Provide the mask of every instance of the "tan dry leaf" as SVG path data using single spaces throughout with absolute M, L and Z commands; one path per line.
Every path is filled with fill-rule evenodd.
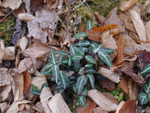
M 119 82 L 118 87 L 120 87 L 125 93 L 129 94 L 128 84 L 127 80 L 129 79 L 125 76 L 124 75 L 121 79 L 120 84 Z
M 28 71 L 27 69 L 24 73 L 23 71 L 24 83 L 23 94 L 25 94 L 28 90 L 30 87 L 32 81 L 31 76 Z
M 17 9 L 16 9 L 12 12 L 15 17 L 18 18 L 18 15 L 22 13 L 25 13 L 25 10 L 23 6 L 22 5 Z
M 0 17 L 4 17 L 5 15 L 1 10 L 0 13 Z
M 39 39 L 42 43 L 46 43 L 47 41 L 47 37 L 50 37 L 52 39 L 54 31 L 55 30 L 57 21 L 58 21 L 56 12 L 52 10 L 44 9 L 39 10 L 41 11 L 36 11 L 35 17 L 37 17 L 34 20 L 27 22 L 29 34 L 28 33 L 28 37 L 34 37 L 35 39 Z
M 4 101 L 7 99 L 11 90 L 11 85 L 7 85 L 9 86 L 6 86 L 4 90 L 0 92 L 0 94 L 1 100 L 0 101 Z
M 44 87 L 40 95 L 40 101 L 42 104 L 43 109 L 44 108 L 45 113 L 52 113 L 50 109 L 49 110 L 48 102 L 50 98 L 52 98 L 53 95 L 50 89 L 51 88 L 45 87 Z
M 31 21 L 35 19 L 35 16 L 32 15 L 28 13 L 22 13 L 18 15 L 18 18 L 23 21 L 28 22 L 26 21 Z
M 135 28 L 140 40 L 142 41 L 146 41 L 147 40 L 146 37 L 146 32 L 145 27 L 142 20 L 140 16 L 136 11 L 130 10 L 130 16 Z
M 27 47 L 28 45 L 28 41 L 27 37 L 23 36 L 20 41 L 20 47 L 23 52 Z
M 131 0 L 127 1 L 123 1 L 119 4 L 121 5 L 119 6 L 121 11 L 124 11 L 128 9 L 134 5 L 134 4 L 138 2 L 138 0 Z
M 29 103 L 31 102 L 26 100 L 22 100 L 20 101 L 14 101 L 6 112 L 7 113 L 18 113 L 19 109 L 19 107 L 20 105 Z
M 150 22 L 149 20 L 146 24 L 145 29 L 146 27 L 146 37 L 149 42 L 150 40 L 150 31 L 149 33 L 150 29 Z
M 0 111 L 3 113 L 4 113 L 9 106 L 6 102 L 2 102 L 4 103 L 0 103 Z
M 6 47 L 5 50 L 5 54 L 3 58 L 3 60 L 15 60 L 15 47 L 13 46 L 8 46 L 10 47 Z
M 4 6 L 2 7 L 13 9 L 11 10 L 18 9 L 19 8 L 22 2 L 22 0 L 2 0 L 4 1 L 0 2 L 0 6 Z
M 108 113 L 108 112 L 103 110 L 102 108 L 98 107 L 95 108 L 93 113 Z
M 28 58 L 24 58 L 26 59 L 21 60 L 18 67 L 18 73 L 21 73 L 27 70 L 33 66 L 36 65 L 36 59 Z
M 110 100 L 118 105 L 119 105 L 119 103 L 118 99 L 111 94 L 107 92 L 103 92 L 102 94 L 108 98 Z
M 32 84 L 38 88 L 40 90 L 42 85 L 45 83 L 47 83 L 46 77 L 42 74 L 40 75 L 42 76 L 39 76 L 33 77 L 32 82 Z
M 116 112 L 114 113 L 119 113 L 120 108 L 121 109 L 125 102 L 123 101 L 121 101 L 117 108 Z
M 116 83 L 119 83 L 121 78 L 120 75 L 120 73 L 118 73 L 114 72 L 109 69 L 102 67 L 97 71 L 101 74 L 101 75 Z
M 105 96 L 100 92 L 96 90 L 89 90 L 88 92 L 88 96 L 97 103 L 99 107 L 100 107 L 104 110 L 110 112 L 111 111 L 115 111 L 116 110 L 118 105 L 117 104 L 113 102 Z
M 23 97 L 24 83 L 23 73 L 19 73 L 21 74 L 18 74 L 14 76 L 13 77 L 15 84 L 15 93 L 16 93 L 18 89 L 19 91 L 19 95 L 18 99 L 21 99 Z
M 104 22 L 106 19 L 104 16 L 99 14 L 99 12 L 95 11 L 94 14 L 97 20 L 100 25 L 104 25 Z

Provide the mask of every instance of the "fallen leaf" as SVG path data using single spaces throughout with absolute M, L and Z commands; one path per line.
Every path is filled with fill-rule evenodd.
M 15 47 L 13 46 L 9 46 L 5 48 L 5 55 L 3 56 L 3 60 L 15 60 Z
M 119 65 L 123 63 L 125 59 L 125 58 L 123 53 L 126 42 L 126 40 L 124 36 L 124 35 L 121 34 L 118 36 L 118 40 L 117 38 L 116 43 L 118 48 L 117 51 L 117 55 L 115 60 L 114 63 L 113 61 L 114 65 Z
M 102 67 L 97 71 L 101 74 L 101 75 L 116 83 L 119 83 L 120 81 L 120 77 L 121 79 L 120 74 L 121 73 L 117 73 L 110 70 L 106 68 Z
M 128 63 L 130 62 L 125 62 L 123 66 L 117 70 L 123 72 L 126 76 L 130 76 L 134 82 L 135 82 L 139 85 L 143 85 L 144 81 L 143 77 L 142 76 L 138 74 L 138 75 L 134 73 L 133 69 L 134 63 L 132 62 Z
M 27 37 L 23 36 L 20 41 L 20 47 L 22 51 L 26 49 L 28 45 L 28 41 Z
M 132 32 L 129 32 L 129 36 L 134 40 L 137 42 L 136 43 L 140 44 L 140 43 L 144 42 L 140 40 L 136 33 Z
M 116 85 L 115 87 L 115 83 L 109 80 L 100 80 L 100 83 L 103 88 L 107 88 L 106 89 L 111 91 L 115 89 Z
M 4 103 L 0 103 L 0 111 L 3 113 L 4 113 L 9 106 L 6 102 L 2 102 Z
M 128 83 L 128 78 L 125 76 L 124 75 L 121 79 L 120 84 L 119 82 L 118 87 L 120 87 L 125 93 L 129 94 Z
M 46 0 L 47 6 L 49 9 L 57 9 L 55 8 L 61 9 L 63 1 L 64 0 L 57 0 L 53 1 L 51 0 Z
M 93 113 L 94 108 L 96 107 L 96 103 L 90 99 L 88 98 L 87 97 L 86 103 L 86 107 L 85 108 L 81 106 L 78 106 L 76 109 L 76 113 Z
M 28 90 L 30 87 L 32 80 L 30 75 L 28 71 L 26 70 L 27 71 L 23 72 L 24 83 L 23 94 L 25 94 Z
M 0 57 L 0 65 L 2 62 L 2 60 L 5 54 L 5 52 L 4 41 L 2 40 L 0 40 L 0 54 L 1 52 Z
M 6 8 L 9 8 L 13 10 L 16 9 L 18 9 L 22 3 L 22 0 L 12 0 L 14 1 L 10 0 L 2 0 L 4 1 L 0 1 L 0 5 Z
M 42 104 L 43 109 L 44 108 L 45 113 L 51 113 L 51 110 L 49 109 L 48 102 L 51 97 L 52 99 L 53 94 L 52 96 L 51 90 L 47 87 L 44 87 L 40 95 L 40 101 Z
M 35 13 L 37 10 L 41 10 L 44 7 L 44 0 L 29 0 L 30 1 L 30 8 L 33 13 Z M 28 3 L 29 4 L 29 3 Z M 26 6 L 27 7 L 27 6 Z M 29 6 L 28 7 L 29 7 Z M 29 8 L 28 8 L 29 9 Z
M 60 93 L 59 93 L 54 96 L 49 100 L 48 105 L 50 109 L 52 112 L 53 113 L 72 113 L 67 105 L 62 97 Z
M 54 11 L 53 11 L 46 9 L 42 9 L 38 11 L 36 11 L 35 16 L 36 18 L 34 20 L 27 22 L 28 30 L 29 32 L 28 37 L 34 37 L 35 39 L 39 39 L 42 43 L 46 43 L 47 42 L 47 38 L 50 37 L 52 39 L 54 34 L 53 33 L 55 30 L 57 21 L 58 21 L 56 12 Z
M 5 101 L 8 97 L 11 90 L 11 85 L 7 85 L 9 86 L 6 86 L 4 90 L 0 92 L 0 96 L 1 98 L 0 102 L 1 102 Z
M 23 21 L 25 21 L 25 22 L 34 20 L 36 18 L 34 16 L 28 13 L 22 13 L 18 15 L 18 18 Z
M 150 28 L 150 21 L 148 21 L 145 26 L 146 28 L 146 36 L 148 41 L 150 41 L 150 32 L 149 34 Z
M 136 110 L 137 112 L 137 107 L 136 100 L 132 100 L 125 102 L 121 109 L 120 109 L 118 113 L 137 113 Z
M 12 12 L 15 17 L 18 18 L 18 15 L 22 13 L 25 13 L 25 10 L 23 6 L 22 5 L 17 9 L 16 9 Z
M 121 11 L 125 11 L 131 7 L 136 3 L 139 1 L 137 0 L 131 0 L 127 1 L 122 1 L 120 4 L 120 9 Z
M 5 15 L 1 10 L 0 13 L 0 17 L 4 17 Z
M 110 112 L 111 111 L 115 111 L 116 110 L 118 105 L 113 102 L 110 100 L 100 92 L 96 90 L 89 90 L 88 92 L 88 96 L 93 100 L 97 103 L 95 104 L 99 104 L 97 105 L 102 108 L 104 110 Z
M 108 113 L 108 112 L 103 110 L 102 108 L 98 107 L 95 108 L 93 113 Z
M 36 65 L 36 59 L 26 58 L 22 60 L 21 60 L 18 67 L 18 73 L 21 73 L 29 69 L 30 68 L 32 68 L 30 67 Z
M 99 12 L 95 11 L 94 14 L 97 20 L 100 25 L 104 25 L 104 21 L 107 19 L 105 17 L 99 14 Z
M 136 11 L 130 10 L 130 16 L 136 30 L 140 40 L 142 41 L 146 41 L 147 40 L 146 37 L 146 32 L 145 27 L 142 20 L 140 16 Z
M 18 89 L 19 91 L 19 98 L 18 96 L 19 99 L 23 98 L 24 92 L 23 94 L 24 86 L 24 80 L 23 73 L 19 73 L 21 74 L 18 74 L 14 76 L 13 77 L 15 84 L 15 93 L 16 93 Z

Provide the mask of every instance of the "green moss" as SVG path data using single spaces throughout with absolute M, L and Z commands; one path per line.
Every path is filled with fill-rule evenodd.
M 2 32 L 6 30 L 9 30 L 7 31 L 1 36 L 0 35 L 0 39 L 3 39 L 6 46 L 8 45 L 11 40 L 13 35 L 14 29 L 10 29 L 14 27 L 15 27 L 15 17 L 11 15 L 8 17 L 8 18 L 7 22 L 0 23 L 0 32 Z

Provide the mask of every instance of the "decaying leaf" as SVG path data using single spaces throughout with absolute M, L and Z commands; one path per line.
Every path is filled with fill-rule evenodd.
M 6 102 L 2 102 L 4 103 L 0 103 L 0 111 L 3 113 L 4 113 L 9 106 Z
M 149 42 L 150 40 L 150 31 L 149 33 L 150 29 L 150 21 L 148 21 L 145 26 L 146 30 L 146 37 Z
M 128 94 L 129 94 L 128 84 L 127 80 L 129 79 L 127 77 L 123 76 L 121 79 L 120 83 L 118 84 L 118 88 L 119 87 Z
M 8 8 L 13 9 L 11 10 L 18 9 L 19 8 L 22 2 L 22 0 L 12 0 L 14 1 L 10 0 L 2 0 L 4 1 L 0 1 L 0 5 L 6 8 Z
M 145 41 L 147 40 L 146 36 L 146 32 L 145 27 L 142 20 L 140 16 L 136 11 L 130 10 L 130 16 L 136 30 L 140 40 Z
M 12 12 L 15 17 L 18 18 L 18 15 L 22 13 L 25 13 L 25 10 L 23 6 L 22 5 L 17 9 L 16 9 Z
M 107 89 L 108 90 L 114 90 L 115 88 L 115 83 L 109 80 L 100 80 L 100 83 L 102 87 Z
M 127 10 L 128 9 L 134 5 L 134 4 L 138 2 L 138 0 L 130 0 L 128 1 L 122 1 L 120 4 L 120 10 L 123 11 Z
M 120 77 L 121 79 L 120 74 L 121 73 L 117 73 L 110 70 L 106 68 L 102 67 L 97 71 L 100 73 L 100 74 L 112 81 L 116 83 L 119 83 L 120 81 Z
M 27 21 L 25 22 L 30 21 L 31 21 L 35 19 L 36 18 L 32 15 L 27 13 L 22 13 L 18 15 L 18 18 L 23 21 Z
M 10 47 L 6 47 L 5 50 L 5 54 L 3 58 L 3 60 L 14 60 L 15 58 L 15 47 L 13 46 L 8 46 Z
M 90 99 L 88 98 L 87 97 L 86 103 L 86 107 L 85 108 L 81 106 L 78 106 L 76 110 L 76 113 L 93 113 L 94 108 L 96 107 L 96 103 Z
M 1 52 L 0 57 L 0 65 L 5 54 L 5 52 L 4 41 L 2 40 L 0 40 L 0 54 Z
M 124 103 L 120 103 L 122 104 L 120 108 L 116 110 L 118 111 L 115 113 L 132 113 L 130 112 L 135 113 L 137 113 L 137 107 L 136 100 L 131 100 L 126 102 L 123 104 Z
M 23 72 L 24 83 L 23 94 L 25 94 L 29 88 L 31 84 L 31 82 L 32 80 L 30 75 L 28 71 L 26 70 L 27 71 Z
M 29 7 L 34 14 L 37 10 L 41 10 L 44 6 L 44 0 L 36 0 L 36 3 L 35 0 L 29 0 L 28 3 L 26 0 L 23 0 L 27 2 L 24 2 L 27 4 L 29 4 L 30 1 L 30 8 L 29 6 L 25 6 L 28 7 L 28 12 L 29 10 L 30 12 Z
M 20 41 L 20 47 L 22 50 L 22 51 L 26 49 L 28 45 L 28 41 L 27 37 L 23 36 Z
M 51 113 L 51 111 L 48 106 L 48 102 L 50 98 L 52 98 L 53 95 L 52 95 L 51 91 L 48 87 L 44 87 L 40 95 L 40 100 L 42 104 L 42 106 L 44 109 L 45 113 Z
M 139 85 L 143 85 L 144 81 L 143 77 L 142 76 L 138 74 L 138 75 L 134 73 L 134 72 L 133 68 L 134 64 L 133 62 L 127 63 L 129 62 L 125 62 L 123 66 L 118 70 L 124 73 L 124 74 L 131 77 L 133 81 L 137 83 Z
M 69 108 L 62 97 L 60 93 L 57 94 L 50 99 L 48 103 L 48 105 L 50 109 L 52 112 L 53 113 L 71 113 L 70 109 Z
M 52 11 L 48 9 L 44 8 L 42 9 L 38 11 L 37 10 L 35 16 L 36 18 L 34 20 L 27 22 L 28 26 L 28 30 L 29 32 L 28 37 L 34 37 L 35 39 L 39 39 L 42 43 L 46 43 L 47 41 L 47 39 L 48 37 L 53 38 L 54 33 L 56 26 L 57 21 L 58 21 L 56 12 L 52 10 Z
M 108 112 L 103 110 L 102 108 L 98 107 L 95 108 L 93 113 L 108 113 Z
M 89 90 L 88 92 L 88 96 L 97 103 L 99 107 L 100 107 L 104 110 L 110 112 L 111 111 L 115 111 L 116 110 L 118 105 L 110 100 L 100 92 L 99 92 L 96 90 Z
M 104 21 L 106 20 L 104 16 L 100 15 L 99 12 L 95 11 L 94 14 L 96 16 L 97 20 L 100 25 L 104 25 Z

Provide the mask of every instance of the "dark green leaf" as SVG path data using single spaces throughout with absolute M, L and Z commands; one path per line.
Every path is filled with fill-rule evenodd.
M 83 70 L 84 72 L 84 67 L 83 67 L 79 69 L 79 74 L 82 74 Z
M 59 75 L 59 79 L 61 83 L 62 84 L 64 89 L 66 88 L 67 80 L 67 79 L 66 75 L 64 71 L 58 71 L 60 72 Z
M 72 58 L 73 61 L 81 60 L 83 57 L 82 55 L 74 54 Z
M 67 62 L 70 67 L 71 65 L 71 56 L 68 56 Z
M 145 66 L 144 67 L 141 72 L 140 74 L 145 74 L 150 73 L 150 64 L 148 64 Z
M 51 49 L 51 60 L 53 64 L 56 64 L 56 59 L 53 49 Z
M 54 64 L 48 63 L 50 64 L 46 64 L 44 67 L 44 69 L 51 69 L 49 68 L 53 67 Z
M 93 75 L 94 74 L 87 74 L 87 76 L 90 82 L 92 88 L 94 89 L 95 79 Z
M 78 73 L 79 69 L 80 69 L 81 65 L 80 63 L 74 63 L 75 66 L 73 68 L 75 69 L 73 69 L 75 73 Z
M 113 53 L 114 51 L 114 49 L 107 48 L 103 48 L 103 51 L 109 54 Z
M 76 84 L 73 84 L 73 89 L 75 93 L 77 93 L 77 89 Z
M 81 94 L 82 91 L 87 82 L 87 77 L 84 75 L 80 75 L 77 79 L 77 83 L 76 84 L 78 92 L 78 95 Z
M 84 89 L 83 87 L 83 90 L 81 94 L 83 96 L 87 96 L 88 90 L 89 89 L 85 87 Z
M 90 55 L 86 55 L 85 58 L 87 62 L 92 64 L 96 64 L 96 63 L 95 59 L 91 56 Z
M 55 53 L 57 53 L 63 55 L 69 55 L 64 51 L 55 51 Z
M 98 51 L 98 55 L 101 60 L 109 66 L 112 67 L 112 63 L 110 57 L 106 52 Z
M 59 93 L 63 93 L 64 91 L 64 89 L 62 88 L 58 89 L 57 89 Z
M 90 44 L 91 43 L 87 40 L 82 40 L 84 41 L 80 41 L 74 45 L 82 47 L 86 46 L 89 46 Z
M 98 72 L 93 69 L 86 69 L 86 73 L 93 73 L 98 74 Z
M 148 79 L 144 85 L 144 91 L 148 94 L 150 94 L 150 79 Z
M 139 96 L 139 100 L 141 104 L 142 105 L 147 104 L 150 100 L 150 95 L 149 95 L 145 93 L 140 93 Z
M 94 48 L 94 53 L 95 53 L 99 52 L 102 48 L 102 44 L 101 43 L 98 47 Z
M 51 75 L 53 73 L 51 73 L 53 69 L 54 64 L 53 66 L 48 69 L 47 69 L 42 72 L 41 73 L 45 75 Z
M 70 46 L 70 55 L 71 55 L 75 54 L 75 50 L 73 45 L 71 43 Z
M 63 58 L 63 55 L 61 55 L 63 54 L 59 55 L 58 61 L 61 62 L 62 62 Z
M 80 50 L 81 48 L 84 52 L 84 53 L 88 51 L 88 48 L 86 47 L 80 47 Z
M 78 100 L 78 101 L 81 106 L 86 107 L 86 96 L 80 96 Z
M 44 87 L 48 87 L 49 86 L 45 83 L 41 86 L 41 90 L 39 91 L 42 91 Z
M 85 53 L 82 49 L 78 47 L 74 47 L 75 52 L 80 55 L 84 56 L 84 52 Z
M 32 89 L 31 87 L 32 90 L 31 91 L 34 95 L 39 96 L 41 92 L 42 91 L 38 90 L 32 83 Z
M 83 38 L 87 37 L 86 33 L 84 32 L 80 32 L 73 36 L 75 39 L 80 39 L 82 36 Z
M 52 73 L 55 78 L 56 85 L 58 83 L 59 75 L 59 67 L 56 65 L 54 65 Z
M 89 20 L 86 27 L 86 31 L 87 31 L 92 28 L 93 28 L 92 22 Z
M 93 64 L 86 64 L 85 66 L 86 68 L 90 68 L 94 66 Z

